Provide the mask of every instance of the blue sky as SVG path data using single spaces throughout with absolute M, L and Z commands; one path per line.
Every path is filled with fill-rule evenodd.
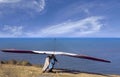
M 120 11 L 120 0 L 0 0 L 0 37 L 120 37 L 120 17 L 119 19 Z

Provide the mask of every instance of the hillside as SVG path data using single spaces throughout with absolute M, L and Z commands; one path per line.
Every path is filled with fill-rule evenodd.
M 120 77 L 119 75 L 106 75 L 94 73 L 80 72 L 72 72 L 68 70 L 53 70 L 56 72 L 52 73 L 43 73 L 41 72 L 41 68 L 40 67 L 30 66 L 24 66 L 18 65 L 4 64 L 0 64 L 0 77 Z

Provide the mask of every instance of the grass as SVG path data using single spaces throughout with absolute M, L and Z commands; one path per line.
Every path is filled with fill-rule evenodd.
M 15 65 L 5 64 L 1 64 L 0 67 L 0 77 L 36 77 L 40 76 L 40 71 L 41 73 L 40 69 L 41 71 L 40 67 L 39 69 L 35 67 L 29 66 L 21 66 Z
M 12 62 L 13 60 L 9 62 L 5 62 L 8 64 L 3 63 L 3 65 L 1 62 L 0 67 L 0 77 L 120 77 L 119 75 L 107 75 L 94 73 L 82 72 L 77 71 L 75 72 L 68 70 L 58 69 L 60 70 L 53 70 L 56 72 L 52 73 L 42 73 L 42 68 L 37 66 L 36 68 L 36 66 L 28 65 L 27 66 L 25 65 L 24 64 L 26 64 L 26 61 L 23 65 L 19 65 L 21 64 L 22 64 L 22 63 L 21 63 L 18 65 L 16 64 L 19 62 Z

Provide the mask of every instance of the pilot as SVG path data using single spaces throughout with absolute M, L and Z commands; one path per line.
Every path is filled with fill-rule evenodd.
M 58 62 L 58 61 L 55 56 L 56 55 L 51 54 L 53 55 L 50 55 L 46 57 L 44 65 L 42 70 L 44 74 L 44 72 L 54 72 L 52 71 L 56 62 Z

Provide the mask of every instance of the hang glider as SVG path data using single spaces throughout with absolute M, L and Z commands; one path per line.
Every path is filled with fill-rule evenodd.
M 15 53 L 22 53 L 35 54 L 40 54 L 53 55 L 57 55 L 68 56 L 78 58 L 91 60 L 103 62 L 110 63 L 112 62 L 104 59 L 102 59 L 93 57 L 85 55 L 77 54 L 64 52 L 54 51 L 56 52 L 52 51 L 42 51 L 28 50 L 24 50 L 10 49 L 4 49 L 0 51 L 4 52 Z

